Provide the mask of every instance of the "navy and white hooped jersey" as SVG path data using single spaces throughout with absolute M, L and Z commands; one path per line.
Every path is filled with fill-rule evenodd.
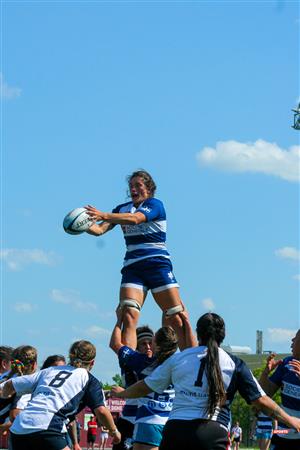
M 227 400 L 224 406 L 216 408 L 213 415 L 210 417 L 207 412 L 208 400 L 208 384 L 205 369 L 205 357 L 207 353 L 207 347 L 201 346 L 187 349 L 170 357 L 160 366 L 151 373 L 144 381 L 151 389 L 161 393 L 166 387 L 172 383 L 175 389 L 175 396 L 173 408 L 170 414 L 169 420 L 174 419 L 186 420 L 201 419 L 207 419 L 216 421 L 226 426 L 229 432 L 230 418 L 230 405 L 237 390 L 244 398 L 249 403 L 266 394 L 264 392 L 244 362 L 238 358 L 225 352 L 223 349 L 219 348 L 219 361 L 225 389 L 227 394 Z
M 121 413 L 121 417 L 125 420 L 129 421 L 131 423 L 135 423 L 136 413 L 137 415 L 138 404 L 138 400 L 136 399 L 126 399 L 126 402 Z M 138 378 L 135 372 L 129 368 L 124 365 L 124 367 L 120 365 L 121 370 L 122 382 L 123 386 L 126 388 L 138 381 Z
M 261 412 L 260 411 L 257 415 L 256 426 L 256 433 L 264 433 L 268 432 L 271 433 L 273 429 L 273 422 L 272 418 L 268 416 Z
M 131 201 L 120 205 L 113 209 L 113 213 L 131 213 L 140 212 L 144 214 L 147 221 L 137 225 L 121 225 L 126 243 L 127 250 L 124 261 L 124 266 L 131 264 L 143 259 L 159 256 L 169 258 L 170 256 L 166 247 L 166 213 L 162 202 L 155 198 L 147 198 L 137 209 Z
M 67 430 L 65 425 L 68 421 L 78 410 L 86 406 L 93 410 L 100 406 L 105 406 L 105 401 L 101 383 L 85 369 L 67 365 L 61 366 L 50 367 L 30 375 L 18 377 L 11 380 L 17 394 L 32 393 L 32 397 L 27 406 L 16 418 L 10 430 L 16 434 L 27 434 L 45 430 L 64 433 Z
M 282 408 L 290 415 L 300 418 L 300 379 L 291 369 L 289 363 L 292 359 L 296 359 L 292 356 L 288 356 L 290 357 L 285 358 L 281 364 L 277 367 L 273 374 L 269 378 L 269 380 L 274 383 L 281 388 L 281 396 Z M 300 439 L 300 433 L 289 433 L 282 435 L 277 435 L 282 439 Z M 288 428 L 285 424 L 278 422 L 278 429 L 286 429 Z
M 168 419 L 173 404 L 175 392 L 170 382 L 161 393 L 153 392 L 144 397 L 138 399 L 138 408 L 135 423 L 145 423 L 159 425 L 164 425 Z M 151 373 L 154 369 L 153 363 L 155 362 L 156 358 L 154 357 L 150 358 L 143 354 L 133 350 L 125 346 L 119 350 L 119 357 L 120 363 L 125 364 L 136 372 L 139 380 L 143 379 Z

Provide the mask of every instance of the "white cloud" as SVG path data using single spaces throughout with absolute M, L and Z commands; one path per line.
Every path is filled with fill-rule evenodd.
M 280 258 L 283 259 L 287 259 L 295 261 L 299 261 L 300 259 L 300 254 L 298 250 L 296 248 L 292 247 L 285 247 L 278 249 L 275 251 L 275 255 Z
M 85 330 L 85 332 L 88 336 L 95 337 L 109 336 L 111 335 L 111 331 L 95 325 L 92 325 Z
M 19 313 L 28 313 L 32 312 L 35 308 L 35 306 L 29 303 L 23 302 L 18 302 L 20 303 L 16 303 L 13 308 L 14 308 L 15 311 Z
M 300 274 L 297 274 L 293 276 L 293 279 L 299 281 L 300 281 Z
M 93 303 L 84 301 L 80 298 L 80 294 L 78 291 L 72 290 L 67 289 L 67 290 L 52 289 L 50 296 L 52 300 L 58 303 L 69 305 L 74 309 L 85 312 L 97 312 L 97 305 Z
M 201 301 L 201 302 L 204 309 L 209 311 L 213 311 L 215 309 L 215 305 L 212 299 L 210 298 L 206 298 Z
M 22 270 L 26 266 L 30 264 L 55 265 L 56 261 L 56 255 L 52 252 L 46 252 L 40 249 L 4 249 L 0 251 L 0 259 L 4 260 L 10 270 L 15 271 Z
M 268 328 L 267 330 L 268 336 L 270 341 L 274 343 L 285 343 L 290 342 L 293 337 L 295 336 L 296 332 L 296 330 L 287 329 L 279 328 Z
M 22 91 L 20 88 L 16 87 L 9 86 L 4 80 L 3 74 L 0 71 L 0 92 L 1 98 L 10 100 L 16 98 L 20 96 Z
M 235 141 L 221 141 L 217 142 L 215 148 L 209 147 L 204 147 L 196 156 L 197 160 L 201 166 L 207 166 L 216 168 L 220 170 L 234 172 L 256 172 L 276 176 L 288 181 L 300 181 L 300 146 L 292 146 L 287 150 L 281 148 L 275 143 L 270 143 L 260 139 L 256 141 L 244 143 Z

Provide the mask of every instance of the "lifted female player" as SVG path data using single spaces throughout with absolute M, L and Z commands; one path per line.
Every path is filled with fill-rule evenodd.
M 163 312 L 163 324 L 165 324 L 165 318 L 169 319 L 168 324 L 172 326 L 177 334 L 180 348 L 185 348 L 183 328 L 183 323 L 179 313 L 184 309 L 183 304 L 179 295 L 178 284 L 174 276 L 169 254 L 166 247 L 166 213 L 162 202 L 154 197 L 156 186 L 150 174 L 142 169 L 131 174 L 128 179 L 131 201 L 117 206 L 112 213 L 103 212 L 90 205 L 86 206 L 87 213 L 96 222 L 88 229 L 87 233 L 98 236 L 103 234 L 112 229 L 116 225 L 121 225 L 127 247 L 122 274 L 120 293 L 120 307 L 124 309 L 124 328 L 132 330 L 131 336 L 136 336 L 135 331 L 140 311 L 146 298 L 147 292 L 150 289 L 155 300 Z M 123 342 L 132 348 L 136 348 L 136 342 Z

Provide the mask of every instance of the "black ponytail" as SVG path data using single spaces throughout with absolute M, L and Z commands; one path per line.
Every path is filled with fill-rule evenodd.
M 217 406 L 222 406 L 226 400 L 226 394 L 219 362 L 219 347 L 225 336 L 225 324 L 222 318 L 216 314 L 212 313 L 207 313 L 200 317 L 197 323 L 197 333 L 198 339 L 203 345 L 207 346 L 207 354 L 206 358 L 205 371 L 208 383 L 208 413 L 211 417 L 213 415 Z

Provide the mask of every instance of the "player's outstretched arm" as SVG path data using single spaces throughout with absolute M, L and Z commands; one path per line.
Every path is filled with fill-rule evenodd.
M 90 205 L 86 205 L 85 208 L 89 216 L 96 222 L 102 221 L 107 222 L 111 224 L 130 225 L 134 225 L 146 222 L 146 217 L 143 213 L 139 212 L 131 213 L 110 213 L 101 211 Z
M 269 376 L 272 371 L 278 366 L 282 363 L 282 360 L 275 360 L 275 353 L 271 353 L 268 357 L 267 360 L 266 365 L 263 371 L 259 380 L 259 382 L 262 387 L 269 397 L 273 397 L 273 396 L 277 391 L 279 388 L 279 386 L 269 380 Z
M 110 341 L 110 348 L 117 354 L 122 346 L 124 345 L 122 341 L 122 312 L 121 308 L 118 307 L 116 311 L 117 319 L 117 321 L 113 330 Z
M 124 389 L 118 386 L 113 386 L 111 392 L 114 396 L 121 398 L 138 398 L 143 397 L 154 391 L 145 383 L 145 381 L 144 380 L 140 380 L 132 385 L 126 389 Z
M 298 433 L 300 430 L 300 418 L 297 418 L 288 414 L 268 396 L 263 396 L 252 402 L 252 404 L 256 409 L 261 410 L 267 415 L 284 423 L 289 427 L 295 429 Z
M 99 224 L 98 223 L 94 223 L 87 231 L 86 229 L 86 233 L 96 236 L 100 236 L 104 234 L 114 228 L 114 225 L 110 223 L 106 222 L 103 222 Z
M 118 444 L 121 440 L 121 435 L 117 428 L 115 424 L 112 416 L 109 410 L 104 406 L 100 406 L 93 410 L 97 419 L 98 425 L 99 426 L 104 425 L 108 430 L 109 435 L 114 438 L 113 439 L 113 444 Z
M 179 313 L 180 318 L 181 317 L 183 325 L 184 339 L 185 343 L 183 348 L 180 349 L 181 351 L 187 348 L 194 347 L 195 347 L 199 344 L 197 344 L 197 340 L 194 334 L 189 318 L 188 312 L 185 310 Z

